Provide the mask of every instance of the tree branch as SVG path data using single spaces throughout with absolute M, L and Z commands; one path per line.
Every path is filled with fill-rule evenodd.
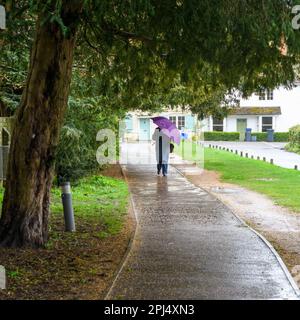
M 155 41 L 154 40 L 154 39 L 148 36 L 134 33 L 122 30 L 117 29 L 113 27 L 112 27 L 105 23 L 102 27 L 103 31 L 108 32 L 109 32 L 114 35 L 122 37 L 126 39 L 139 40 L 139 41 L 147 43 Z

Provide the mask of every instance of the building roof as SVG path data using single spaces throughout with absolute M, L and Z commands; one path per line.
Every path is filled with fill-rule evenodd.
M 229 114 L 232 115 L 281 115 L 281 107 L 241 107 L 239 108 L 235 108 L 231 110 Z

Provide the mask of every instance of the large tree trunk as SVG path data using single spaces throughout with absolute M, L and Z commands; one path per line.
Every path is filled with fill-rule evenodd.
M 64 0 L 61 15 L 65 25 L 69 28 L 67 35 L 64 35 L 60 27 L 54 22 L 45 19 L 45 13 L 41 13 L 37 23 L 37 29 L 31 55 L 31 60 L 27 82 L 23 94 L 21 103 L 17 113 L 10 151 L 7 180 L 0 224 L 0 245 L 4 246 L 17 247 L 25 246 L 36 247 L 42 246 L 47 241 L 48 233 L 49 203 L 50 191 L 53 175 L 55 150 L 58 142 L 59 132 L 62 125 L 68 99 L 75 42 L 81 8 L 81 1 L 72 1 Z

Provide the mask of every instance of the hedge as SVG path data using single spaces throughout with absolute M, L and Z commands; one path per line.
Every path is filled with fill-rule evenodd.
M 207 141 L 239 141 L 240 139 L 240 133 L 238 132 L 222 132 L 214 131 L 212 132 L 204 132 L 204 140 Z M 277 142 L 287 142 L 289 139 L 289 133 L 287 132 L 275 132 L 274 135 L 274 141 Z M 267 134 L 266 132 L 260 133 L 255 133 L 255 132 L 251 135 L 257 137 L 257 141 L 267 141 Z
M 239 141 L 240 134 L 237 132 L 224 132 L 215 131 L 211 132 L 204 132 L 204 140 L 207 141 Z
M 289 143 L 286 147 L 287 150 L 290 151 L 298 153 L 300 153 L 300 125 L 299 125 L 292 127 L 289 131 Z
M 274 132 L 274 142 L 287 142 L 289 139 L 289 133 L 287 132 Z M 257 141 L 267 141 L 267 133 L 265 132 L 261 132 L 259 133 L 253 132 L 252 135 L 257 137 Z
M 274 134 L 275 142 L 288 142 L 289 140 L 289 132 L 275 132 Z

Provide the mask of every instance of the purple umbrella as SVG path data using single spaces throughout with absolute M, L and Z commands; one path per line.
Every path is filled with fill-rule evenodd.
M 156 118 L 152 118 L 152 121 L 160 128 L 162 132 L 166 135 L 177 144 L 179 145 L 180 143 L 180 132 L 172 121 L 167 118 L 163 117 L 154 117 Z

